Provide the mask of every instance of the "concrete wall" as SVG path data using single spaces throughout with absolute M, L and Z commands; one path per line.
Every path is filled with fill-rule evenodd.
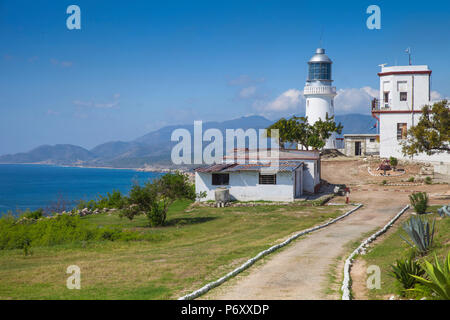
M 316 185 L 320 184 L 320 169 L 318 165 L 316 160 L 303 160 L 304 161 L 303 178 L 303 190 L 310 193 L 314 193 L 314 189 Z
M 403 114 L 380 114 L 380 157 L 388 158 L 391 156 L 401 159 L 429 162 L 441 162 L 450 163 L 450 153 L 442 153 L 431 156 L 424 154 L 417 155 L 412 158 L 403 156 L 400 143 L 403 140 L 397 140 L 397 123 L 407 123 L 408 131 L 411 127 L 413 122 L 413 115 L 414 117 L 414 124 L 417 124 L 422 114 L 402 113 Z
M 345 137 L 345 154 L 348 156 L 355 156 L 355 142 L 361 142 L 361 156 L 376 155 L 378 155 L 380 151 L 380 145 L 378 141 L 377 143 L 376 137 L 366 137 L 362 136 L 358 137 L 357 136 L 353 137 Z M 372 139 L 376 139 L 375 140 L 374 142 L 369 141 Z
M 214 192 L 217 187 L 227 187 L 230 191 L 231 200 L 248 201 L 256 201 L 260 200 L 273 201 L 294 201 L 294 172 L 281 172 L 277 173 L 277 185 L 259 185 L 259 173 L 255 171 L 244 171 L 240 172 L 230 172 L 229 186 L 214 186 L 211 184 L 212 180 L 212 173 L 202 173 L 196 172 L 195 177 L 195 181 L 196 193 L 205 191 L 207 193 L 207 197 L 200 200 L 202 201 L 215 200 L 215 196 Z
M 391 110 L 420 110 L 422 106 L 429 103 L 430 99 L 430 74 L 393 74 L 395 75 L 380 76 L 380 107 L 385 106 L 384 95 L 385 91 L 390 91 L 388 104 Z M 400 66 L 384 67 L 381 72 L 404 72 L 425 71 L 429 71 L 429 67 L 425 65 L 423 66 Z M 403 82 L 406 83 L 407 101 L 400 101 L 400 97 L 399 82 Z

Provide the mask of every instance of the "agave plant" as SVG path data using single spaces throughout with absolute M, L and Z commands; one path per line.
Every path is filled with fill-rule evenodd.
M 410 238 L 411 242 L 401 236 L 401 238 L 409 244 L 412 248 L 416 248 L 421 254 L 426 253 L 431 247 L 433 242 L 435 221 L 435 219 L 430 226 L 430 222 L 417 216 L 412 216 L 409 221 L 408 221 L 403 224 L 403 228 Z
M 444 261 L 443 265 L 441 266 L 436 255 L 435 256 L 435 261 L 434 265 L 427 261 L 425 261 L 424 269 L 426 273 L 428 279 L 417 275 L 412 275 L 415 279 L 426 287 L 430 289 L 439 299 L 450 300 L 450 251 Z M 422 291 L 424 290 L 418 289 L 409 289 L 416 291 Z
M 450 204 L 449 206 L 445 206 L 445 204 L 443 207 L 437 210 L 438 214 L 442 217 L 445 217 L 445 215 L 450 216 Z
M 414 285 L 419 281 L 411 275 L 420 276 L 424 276 L 425 272 L 421 267 L 419 263 L 418 263 L 411 254 L 411 257 L 407 259 L 401 260 L 397 260 L 395 265 L 391 265 L 392 271 L 390 274 L 392 276 L 401 284 L 404 290 L 406 290 L 414 287 Z
M 428 196 L 426 192 L 417 192 L 410 195 L 409 196 L 411 204 L 417 214 L 424 214 L 426 211 L 428 207 Z

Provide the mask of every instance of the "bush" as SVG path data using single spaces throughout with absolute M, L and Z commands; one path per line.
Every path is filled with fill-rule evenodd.
M 387 184 L 387 180 L 383 180 L 382 183 L 382 185 L 386 185 Z
M 415 178 L 414 177 L 410 177 L 408 180 L 408 182 L 414 182 L 415 180 Z
M 26 223 L 19 223 L 19 220 L 10 215 L 0 218 L 0 249 L 23 249 L 25 254 L 28 254 L 30 247 L 43 246 L 50 246 L 85 241 L 92 241 L 105 240 L 114 241 L 126 237 L 130 240 L 130 234 L 122 231 L 118 228 L 110 227 L 98 227 L 84 220 L 77 216 L 60 215 L 45 219 L 26 221 Z M 131 238 L 140 239 L 140 234 L 134 233 Z
M 417 192 L 410 195 L 409 196 L 410 201 L 411 205 L 414 209 L 417 214 L 424 214 L 426 211 L 428 207 L 428 203 L 429 199 L 427 193 L 425 192 Z
M 25 212 L 20 215 L 20 217 L 24 217 L 29 219 L 33 219 L 36 220 L 43 217 L 44 216 L 44 212 L 43 209 L 39 209 L 34 211 L 30 211 L 28 208 Z
M 406 290 L 413 288 L 418 281 L 413 275 L 418 276 L 423 276 L 425 272 L 417 261 L 414 260 L 414 256 L 412 254 L 409 258 L 402 260 L 397 260 L 395 265 L 391 265 L 392 273 L 391 271 L 391 276 L 393 276 L 402 287 L 401 293 L 403 296 L 406 292 Z
M 126 217 L 132 220 L 136 215 L 145 214 L 149 221 L 149 226 L 160 226 L 164 224 L 166 219 L 168 208 L 176 199 L 186 199 L 195 200 L 197 196 L 195 193 L 195 186 L 189 182 L 187 175 L 177 172 L 167 174 L 158 179 L 148 182 L 143 187 L 136 183 L 131 190 L 124 209 L 122 210 L 121 215 Z
M 432 226 L 427 220 L 417 216 L 412 216 L 409 221 L 408 221 L 403 224 L 403 228 L 410 238 L 411 242 L 401 236 L 403 240 L 407 242 L 412 248 L 415 248 L 422 254 L 426 253 L 431 247 L 433 242 L 435 221 L 434 220 Z
M 398 165 L 398 161 L 397 158 L 393 157 L 390 157 L 389 161 L 391 166 L 392 166 L 395 171 L 396 166 Z
M 434 293 L 437 298 L 445 300 L 450 300 L 450 251 L 444 261 L 442 266 L 441 266 L 436 255 L 435 256 L 435 261 L 434 265 L 425 260 L 424 269 L 426 273 L 427 278 L 422 277 L 418 275 L 413 275 L 414 278 L 424 286 L 429 289 Z M 417 291 L 423 292 L 425 291 L 419 288 L 411 289 Z
M 425 184 L 432 184 L 432 178 L 428 176 L 425 178 Z

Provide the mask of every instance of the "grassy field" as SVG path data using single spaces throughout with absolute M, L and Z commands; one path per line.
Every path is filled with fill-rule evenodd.
M 130 230 L 152 234 L 151 240 L 139 241 L 119 241 L 87 242 L 47 247 L 33 247 L 31 256 L 24 256 L 23 250 L 0 250 L 0 299 L 173 299 L 200 287 L 230 271 L 257 253 L 282 240 L 292 233 L 321 223 L 341 214 L 350 209 L 342 206 L 321 206 L 317 207 L 305 206 L 267 206 L 232 208 L 210 208 L 202 207 L 190 208 L 188 202 L 177 202 L 169 209 L 167 226 L 156 228 L 148 228 L 145 216 L 140 216 L 132 221 L 122 219 L 116 214 L 102 214 L 83 218 L 90 223 L 103 226 L 114 225 Z M 78 265 L 81 270 L 81 290 L 66 289 L 66 268 L 70 265 Z
M 408 237 L 400 225 L 396 230 L 387 236 L 364 256 L 358 257 L 364 259 L 367 265 L 376 265 L 380 267 L 381 271 L 381 289 L 374 289 L 369 291 L 368 296 L 371 299 L 384 299 L 389 298 L 392 294 L 397 294 L 398 288 L 395 279 L 389 275 L 391 269 L 390 265 L 395 263 L 396 259 L 401 259 L 409 257 L 412 249 L 407 245 L 405 241 L 400 238 L 400 234 L 408 240 Z M 434 243 L 432 250 L 420 260 L 426 259 L 432 263 L 434 260 L 434 254 L 436 254 L 442 263 L 443 258 L 446 256 L 450 249 L 450 217 L 440 218 L 436 211 L 440 206 L 432 206 L 429 210 L 435 213 L 426 216 L 430 219 L 436 219 Z

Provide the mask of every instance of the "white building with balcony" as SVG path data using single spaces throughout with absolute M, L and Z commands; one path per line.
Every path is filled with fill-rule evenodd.
M 423 106 L 432 104 L 431 97 L 431 77 L 432 71 L 425 65 L 411 66 L 400 66 L 382 67 L 381 71 L 378 75 L 380 79 L 380 97 L 372 102 L 372 115 L 379 121 L 380 147 L 380 157 L 387 158 L 391 156 L 411 160 L 410 158 L 403 155 L 401 143 L 407 136 L 407 130 L 418 123 L 421 116 L 421 110 Z M 413 157 L 413 160 L 429 162 L 439 165 L 450 163 L 450 153 L 441 153 L 431 156 L 420 154 Z
M 306 116 L 308 119 L 308 123 L 313 124 L 321 118 L 325 122 L 327 113 L 329 117 L 334 116 L 334 98 L 336 95 L 336 87 L 332 87 L 332 61 L 325 53 L 325 49 L 318 48 L 314 56 L 308 61 L 308 77 L 303 93 L 306 100 Z M 324 149 L 336 149 L 336 137 L 334 132 L 331 137 L 327 141 Z

